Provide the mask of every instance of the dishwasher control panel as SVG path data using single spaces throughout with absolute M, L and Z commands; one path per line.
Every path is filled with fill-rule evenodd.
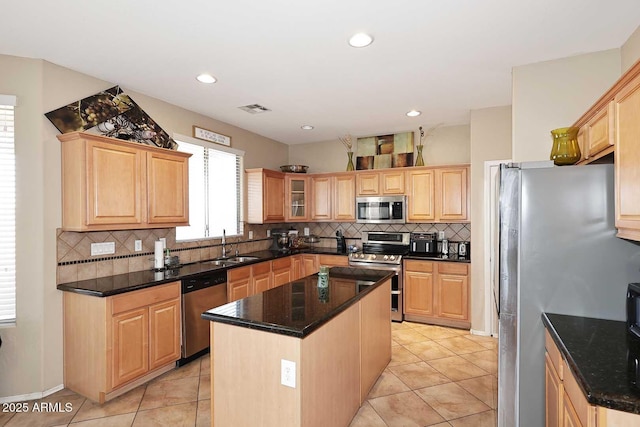
M 182 280 L 182 293 L 184 294 L 198 290 L 226 283 L 227 278 L 226 271 L 222 271 L 220 272 L 211 272 L 205 273 L 199 276 Z

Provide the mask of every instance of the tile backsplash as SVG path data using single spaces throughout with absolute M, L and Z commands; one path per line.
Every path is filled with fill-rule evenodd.
M 178 255 L 182 264 L 221 257 L 221 238 L 184 242 L 175 242 L 175 228 L 152 229 L 87 232 L 73 232 L 57 230 L 57 283 L 65 283 L 139 271 L 153 269 L 154 242 L 160 238 L 166 238 L 167 246 L 173 255 Z M 235 252 L 237 246 L 239 253 L 247 253 L 268 249 L 272 242 L 267 236 L 267 230 L 276 228 L 297 229 L 301 237 L 305 226 L 309 228 L 310 233 L 321 237 L 318 247 L 336 248 L 335 232 L 340 228 L 349 245 L 360 245 L 359 241 L 363 231 L 431 232 L 444 231 L 445 237 L 451 241 L 469 241 L 471 233 L 471 224 L 410 224 L 378 225 L 351 223 L 283 223 L 262 225 L 244 224 L 244 235 L 227 237 L 227 249 Z M 115 253 L 109 255 L 91 256 L 91 243 L 115 242 Z M 135 240 L 142 240 L 142 251 L 134 251 Z M 253 240 L 248 240 L 248 231 L 253 231 Z

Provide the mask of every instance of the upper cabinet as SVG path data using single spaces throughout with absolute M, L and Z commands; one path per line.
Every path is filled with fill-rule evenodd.
M 351 173 L 338 173 L 332 174 L 315 175 L 311 178 L 312 200 L 312 210 L 311 219 L 314 221 L 355 221 L 355 176 Z
M 257 224 L 280 222 L 285 222 L 285 174 L 280 172 L 259 168 L 261 169 L 247 169 L 246 171 L 248 194 L 248 213 L 247 217 L 248 223 Z
M 469 222 L 468 208 L 469 204 L 469 167 L 466 165 L 426 168 L 416 168 L 407 172 L 408 195 L 407 222 Z
M 83 231 L 173 227 L 180 225 L 188 225 L 188 159 L 190 154 L 79 132 L 74 132 L 57 136 L 62 143 L 62 230 Z
M 403 170 L 400 168 L 396 170 L 370 171 L 364 172 L 357 172 L 356 179 L 357 196 L 397 195 L 401 195 L 405 193 L 405 175 Z
M 301 222 L 308 221 L 310 217 L 309 188 L 309 178 L 298 174 L 289 174 L 285 176 L 285 220 L 288 222 Z

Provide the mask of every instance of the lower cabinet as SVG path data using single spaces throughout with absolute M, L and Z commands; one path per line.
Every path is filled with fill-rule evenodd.
M 103 298 L 68 292 L 63 294 L 64 314 L 64 379 L 66 387 L 92 400 L 103 403 L 173 368 L 180 355 L 181 306 L 180 291 L 180 281 Z
M 271 288 L 272 286 L 272 281 L 271 272 L 272 262 L 268 260 L 267 262 L 263 262 L 251 265 L 251 274 L 252 278 L 251 281 L 252 285 L 250 289 L 250 295 L 261 293 Z
M 463 263 L 414 260 L 404 260 L 404 315 L 407 320 L 430 323 L 463 328 L 470 328 L 469 311 L 469 263 Z
M 277 259 L 272 261 L 272 287 L 277 287 L 292 281 L 294 279 L 292 276 L 292 257 L 288 256 L 286 257 Z
M 227 275 L 227 293 L 229 302 L 235 301 L 247 297 L 251 294 L 250 290 L 251 280 L 251 266 L 245 266 L 228 270 Z
M 318 259 L 317 255 L 303 254 L 302 257 L 302 278 L 319 272 Z

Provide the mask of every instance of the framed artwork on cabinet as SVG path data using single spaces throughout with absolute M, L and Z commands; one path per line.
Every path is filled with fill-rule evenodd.
M 402 133 L 357 138 L 357 145 L 356 168 L 358 170 L 404 167 L 413 166 L 414 140 L 414 132 L 406 132 Z

